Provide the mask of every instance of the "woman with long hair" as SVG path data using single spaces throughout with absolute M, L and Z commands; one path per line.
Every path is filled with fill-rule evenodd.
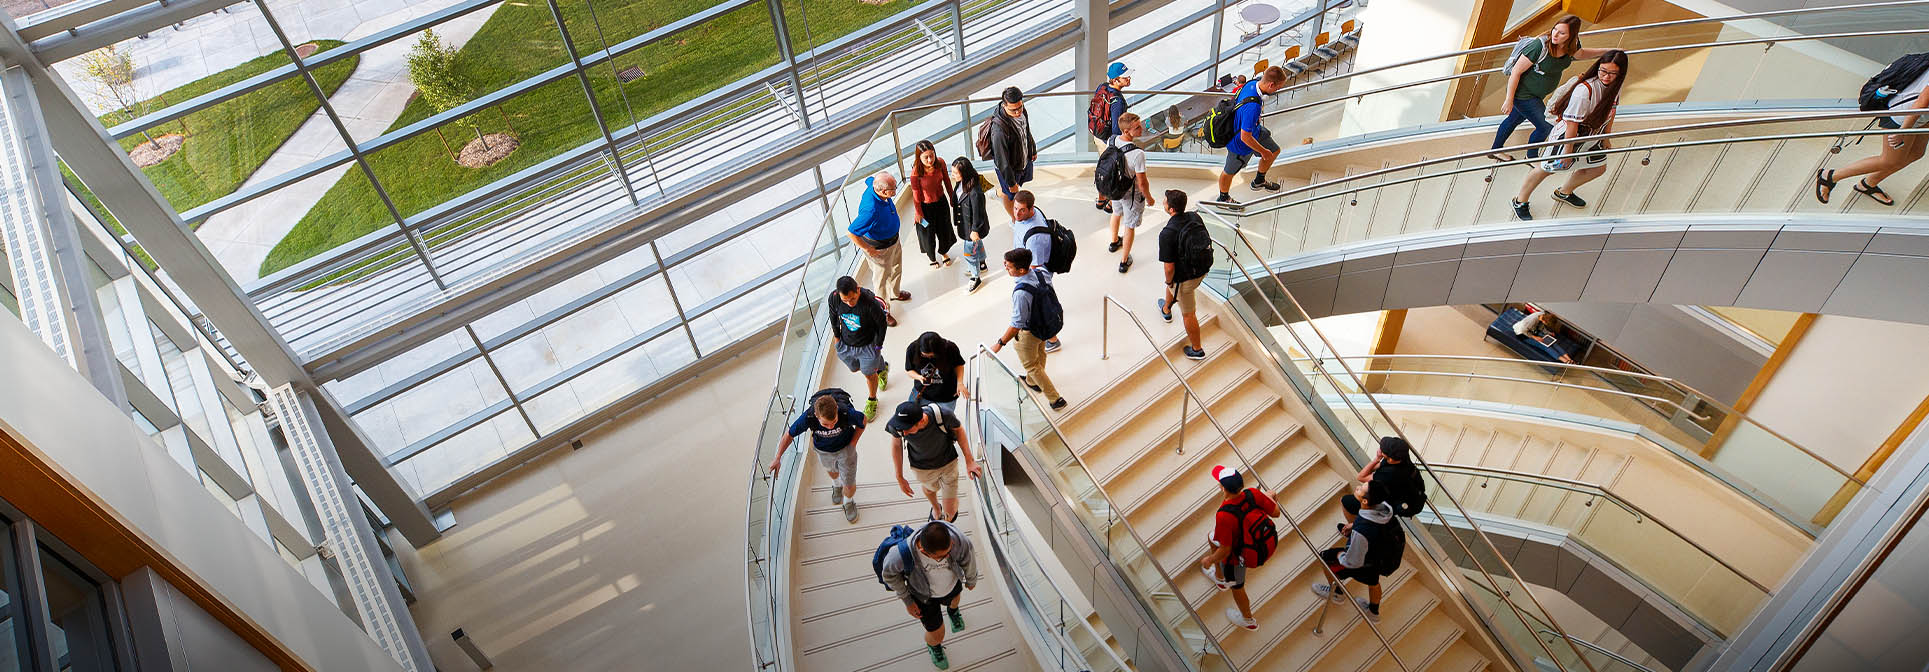
M 914 221 L 921 249 L 933 267 L 952 264 L 949 250 L 956 241 L 952 229 L 953 187 L 945 161 L 938 157 L 934 145 L 928 140 L 921 140 L 916 143 L 908 181 L 914 205 Z
M 982 285 L 981 273 L 987 269 L 984 240 L 989 234 L 989 223 L 986 208 L 986 187 L 990 182 L 982 177 L 968 157 L 960 156 L 951 161 L 952 178 L 955 185 L 954 195 L 956 235 L 963 242 L 964 276 L 969 282 L 968 291 L 974 291 Z
M 1568 14 L 1555 23 L 1546 34 L 1522 40 L 1513 52 L 1519 54 L 1512 63 L 1505 64 L 1508 81 L 1501 112 L 1504 116 L 1490 147 L 1497 150 L 1505 145 L 1522 121 L 1530 122 L 1534 127 L 1528 139 L 1529 144 L 1544 142 L 1553 127 L 1545 118 L 1547 108 L 1545 97 L 1555 91 L 1561 83 L 1565 69 L 1576 59 L 1598 58 L 1610 50 L 1582 48 L 1580 39 L 1581 18 Z M 1488 156 L 1498 160 L 1510 161 L 1514 158 L 1507 153 L 1496 152 Z M 1538 150 L 1529 149 L 1528 157 L 1538 157 Z
M 1554 108 L 1562 111 L 1553 139 L 1569 141 L 1548 147 L 1548 158 L 1529 171 L 1511 204 L 1516 218 L 1523 221 L 1532 219 L 1527 201 L 1536 187 L 1552 173 L 1572 170 L 1584 164 L 1569 177 L 1564 186 L 1553 191 L 1552 198 L 1577 208 L 1586 207 L 1586 202 L 1574 193 L 1577 188 L 1597 178 L 1605 172 L 1606 154 L 1595 154 L 1579 158 L 1571 157 L 1574 153 L 1607 149 L 1609 145 L 1605 139 L 1587 140 L 1588 136 L 1611 133 L 1619 96 L 1628 75 L 1628 59 L 1625 51 L 1613 50 L 1603 55 L 1554 102 Z

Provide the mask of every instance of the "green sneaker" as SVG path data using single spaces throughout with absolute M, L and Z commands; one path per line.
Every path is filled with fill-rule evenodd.
M 874 397 L 867 400 L 864 409 L 864 414 L 867 423 L 876 420 L 878 409 L 878 401 Z
M 936 669 L 945 670 L 949 668 L 949 662 L 942 645 L 927 645 L 928 650 L 932 663 Z
M 950 625 L 950 631 L 954 633 L 960 632 L 965 629 L 965 623 L 960 611 L 956 609 L 947 608 Z
M 888 380 L 889 368 L 888 363 L 881 367 L 877 376 L 877 387 L 879 391 L 884 391 L 888 389 Z

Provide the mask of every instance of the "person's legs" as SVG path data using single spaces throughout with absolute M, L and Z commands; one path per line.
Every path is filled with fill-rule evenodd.
M 901 290 L 902 261 L 901 256 L 903 246 L 901 242 L 882 251 L 885 269 L 878 285 L 878 294 L 887 301 L 905 301 L 910 299 L 909 295 Z
M 913 467 L 912 469 L 915 477 L 920 484 L 920 488 L 930 505 L 930 516 L 934 519 L 942 519 L 944 515 L 939 493 L 942 468 L 926 470 Z
M 1273 139 L 1269 130 L 1262 125 L 1254 135 L 1263 147 L 1272 152 L 1272 156 L 1262 156 L 1253 183 L 1257 185 L 1266 179 L 1268 173 L 1279 151 L 1279 147 Z
M 1551 174 L 1538 168 L 1533 168 L 1525 175 L 1515 198 L 1517 202 L 1526 203 L 1531 197 L 1532 192 Z
M 1189 342 L 1194 349 L 1203 350 L 1201 330 L 1196 313 L 1196 291 L 1203 278 L 1195 278 L 1178 284 L 1176 291 L 1177 308 L 1182 315 L 1184 326 Z
M 1249 598 L 1243 587 L 1238 587 L 1230 590 L 1233 600 L 1241 615 L 1248 619 L 1254 618 Z
M 1879 186 L 1882 180 L 1923 157 L 1925 144 L 1929 139 L 1921 135 L 1885 136 L 1882 155 L 1888 162 L 1882 169 L 1870 173 L 1863 181 L 1872 186 Z
M 936 647 L 942 645 L 945 636 L 939 598 L 924 599 L 914 596 L 919 613 L 918 618 L 925 631 L 924 636 L 924 642 L 927 646 Z
M 1507 145 L 1517 127 L 1528 118 L 1520 104 L 1520 100 L 1516 99 L 1513 109 L 1503 119 L 1499 125 L 1491 145 L 1489 149 L 1498 149 Z
M 1145 209 L 1143 198 L 1135 191 L 1124 199 L 1114 203 L 1115 217 L 1114 237 L 1121 240 L 1122 263 L 1129 263 L 1134 242 L 1136 229 L 1142 222 Z M 1122 232 L 1117 229 L 1123 228 Z
M 1545 119 L 1545 102 L 1540 99 L 1516 100 L 1516 111 L 1525 114 L 1525 119 L 1534 127 L 1528 138 L 1529 144 L 1544 142 L 1552 131 L 1553 125 Z M 1542 152 L 1537 148 L 1527 149 L 1527 156 L 1531 158 L 1538 158 Z
M 1120 228 L 1122 217 L 1122 213 L 1115 203 L 1111 209 L 1112 214 L 1109 219 L 1109 239 L 1112 243 L 1114 252 L 1121 243 Z
M 1046 361 L 1045 342 L 1029 332 L 1021 330 L 1015 341 L 1015 347 L 1022 367 L 1025 371 L 1027 380 L 1040 389 L 1040 393 L 1047 402 L 1053 402 L 1062 399 L 1045 370 Z
M 1605 173 L 1605 166 L 1583 168 L 1576 171 L 1568 178 L 1560 192 L 1570 195 L 1574 195 L 1577 188 L 1596 179 Z
M 955 460 L 950 464 L 937 470 L 937 491 L 936 495 L 940 506 L 939 511 L 942 520 L 952 523 L 958 512 L 958 483 L 960 467 L 959 461 Z

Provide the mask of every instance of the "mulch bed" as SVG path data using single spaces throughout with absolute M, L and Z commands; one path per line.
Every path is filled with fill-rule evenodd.
M 145 168 L 160 164 L 183 147 L 185 140 L 185 136 L 180 134 L 166 134 L 139 145 L 129 151 L 129 157 L 137 167 Z
M 457 161 L 460 165 L 470 168 L 482 168 L 493 164 L 512 153 L 520 144 L 516 137 L 508 134 L 497 133 L 487 135 L 480 139 L 472 139 L 459 153 Z

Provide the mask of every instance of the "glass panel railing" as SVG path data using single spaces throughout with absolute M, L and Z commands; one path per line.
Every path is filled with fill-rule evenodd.
M 1531 617 L 1523 620 L 1496 622 L 1495 627 L 1504 630 L 1510 639 L 1539 639 L 1553 645 L 1557 652 L 1567 652 L 1567 648 L 1560 645 L 1563 640 L 1573 643 L 1576 654 L 1570 660 L 1575 663 L 1585 662 L 1586 666 L 1598 672 L 1661 672 L 1630 660 L 1626 657 L 1580 638 L 1556 632 L 1551 625 Z M 1491 614 L 1493 609 L 1502 602 L 1502 598 L 1480 583 L 1469 581 L 1476 591 L 1469 597 L 1476 610 L 1484 616 Z
M 1210 213 L 1205 219 L 1222 254 L 1233 263 L 1217 264 L 1205 283 L 1234 301 L 1233 315 L 1261 342 L 1265 353 L 1292 384 L 1294 391 L 1316 416 L 1318 427 L 1334 438 L 1357 469 L 1370 461 L 1380 436 L 1406 436 L 1370 394 L 1336 395 L 1341 404 L 1332 406 L 1291 361 L 1291 355 L 1275 339 L 1266 325 L 1302 323 L 1325 348 L 1310 347 L 1297 329 L 1283 330 L 1300 352 L 1324 352 L 1334 350 L 1285 287 L 1262 263 L 1256 271 L 1271 277 L 1264 284 L 1254 279 L 1248 265 L 1259 255 L 1252 241 Z M 1427 508 L 1414 522 L 1465 521 L 1467 526 L 1411 524 L 1409 538 L 1440 567 L 1467 567 L 1466 573 L 1446 572 L 1454 591 L 1481 608 L 1475 584 L 1497 600 L 1481 609 L 1485 623 L 1497 644 L 1522 669 L 1533 669 L 1537 663 L 1565 671 L 1594 670 L 1576 645 L 1563 637 L 1551 643 L 1533 635 L 1535 623 L 1545 623 L 1558 633 L 1567 634 L 1533 595 L 1503 554 L 1449 491 L 1431 490 Z M 1425 472 L 1431 467 L 1417 444 L 1411 440 L 1415 464 Z M 1336 374 L 1318 368 L 1319 377 L 1359 379 L 1349 367 Z M 1346 386 L 1336 381 L 1327 381 L 1328 389 Z M 1362 383 L 1352 381 L 1350 389 L 1363 389 Z
M 983 423 L 999 422 L 1022 436 L 1020 447 L 1045 469 L 1049 484 L 1060 496 L 1048 502 L 1053 514 L 1062 512 L 1078 522 L 1083 534 L 1120 575 L 1143 616 L 1158 627 L 1156 634 L 1170 650 L 1180 652 L 1188 670 L 1223 671 L 1236 670 L 1218 640 L 1172 582 L 1170 572 L 1161 566 L 1149 547 L 1099 486 L 1097 480 L 1054 427 L 1046 409 L 1036 402 L 1006 365 L 981 346 L 975 358 L 974 399 Z M 1057 514 L 1042 517 L 1057 520 Z M 1140 638 L 1141 647 L 1148 638 Z
M 1732 487 L 1812 537 L 1819 532 L 1833 514 L 1829 502 L 1854 495 L 1864 484 L 1862 480 L 1726 404 L 1674 379 L 1582 365 L 1472 356 L 1384 355 L 1380 356 L 1295 357 L 1293 363 L 1323 395 L 1358 395 L 1363 392 L 1351 379 L 1321 375 L 1345 367 L 1364 372 L 1364 389 L 1382 398 L 1422 403 L 1485 404 L 1487 409 L 1587 422 L 1607 421 L 1607 425 L 1640 433 L 1692 468 Z
M 1052 574 L 1050 555 L 1034 548 L 1016 521 L 1013 503 L 1007 499 L 998 463 L 984 462 L 982 471 L 989 477 L 973 479 L 972 488 L 977 498 L 975 510 L 982 511 L 990 534 L 988 539 L 1006 583 L 1011 586 L 1016 610 L 1023 616 L 1025 625 L 1033 630 L 1034 652 L 1045 669 L 1063 672 L 1128 672 L 1133 668 L 1120 658 L 1119 653 L 1088 617 L 1096 612 L 1072 602 L 1075 591 L 1064 588 Z M 983 450 L 983 431 L 974 434 Z
M 1691 617 L 1704 628 L 1725 639 L 1736 633 L 1770 595 L 1772 591 L 1647 511 L 1596 484 L 1478 466 L 1435 463 L 1431 474 L 1439 479 L 1429 487 L 1452 490 L 1471 511 L 1487 517 L 1532 523 L 1564 534 L 1607 561 Z

